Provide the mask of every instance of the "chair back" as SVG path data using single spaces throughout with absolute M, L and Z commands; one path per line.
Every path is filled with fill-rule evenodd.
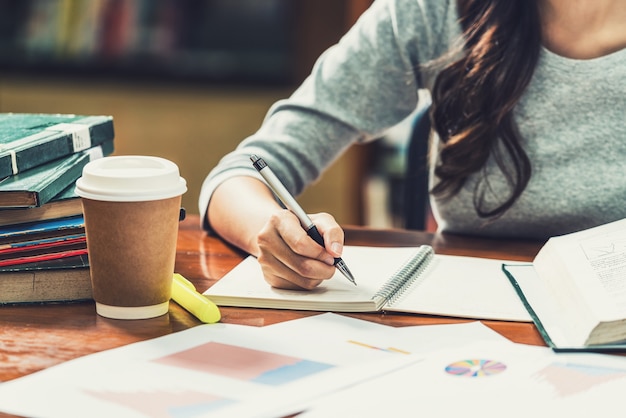
M 414 120 L 412 132 L 408 144 L 406 152 L 406 168 L 404 190 L 404 212 L 405 228 L 413 230 L 425 230 L 427 225 L 427 218 L 429 214 L 428 166 L 428 155 L 431 126 L 429 111 L 430 106 L 424 106 L 416 115 Z

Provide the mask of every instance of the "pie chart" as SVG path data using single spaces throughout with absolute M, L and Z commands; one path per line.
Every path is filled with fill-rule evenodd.
M 446 373 L 457 376 L 472 377 L 483 377 L 490 376 L 501 373 L 506 369 L 506 365 L 497 361 L 485 359 L 468 359 L 454 362 L 445 367 Z

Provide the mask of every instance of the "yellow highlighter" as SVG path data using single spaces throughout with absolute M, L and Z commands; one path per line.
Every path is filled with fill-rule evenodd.
M 197 292 L 194 285 L 180 274 L 174 273 L 173 278 L 171 298 L 181 306 L 192 314 L 204 323 L 216 323 L 222 318 L 218 307 L 213 302 L 203 295 Z

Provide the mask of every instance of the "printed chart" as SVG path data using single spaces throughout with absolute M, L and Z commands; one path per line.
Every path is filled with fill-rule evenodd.
M 555 362 L 543 368 L 533 375 L 533 378 L 540 382 L 545 383 L 552 387 L 557 394 L 561 397 L 566 397 L 585 392 L 600 385 L 608 383 L 614 380 L 626 378 L 626 370 L 617 368 L 595 366 L 583 364 Z
M 135 411 L 147 417 L 160 418 L 189 418 L 199 416 L 217 411 L 236 402 L 232 400 L 211 396 L 206 393 L 191 390 L 178 392 L 158 391 L 115 392 L 107 391 L 98 392 L 94 391 L 84 391 L 88 394 L 103 401 L 117 404 Z
M 335 366 L 328 364 L 285 355 L 217 342 L 207 342 L 188 349 L 175 352 L 152 360 L 153 363 L 172 367 L 178 370 L 186 370 L 220 376 L 240 381 L 272 386 L 284 385 L 329 369 Z M 110 390 L 85 390 L 84 393 L 101 400 L 133 410 L 143 415 L 152 417 L 187 418 L 218 411 L 225 407 L 233 406 L 239 401 L 188 389 L 168 391 L 164 390 L 145 389 L 125 392 Z
M 375 346 L 367 343 L 362 342 L 355 340 L 348 340 L 347 342 L 358 346 L 374 350 L 390 353 L 407 354 L 412 354 L 408 351 L 393 347 L 387 347 L 387 348 Z
M 469 359 L 454 362 L 448 365 L 445 369 L 446 373 L 456 376 L 473 377 L 486 377 L 501 373 L 506 370 L 506 364 L 497 361 L 484 359 Z
M 228 377 L 235 379 L 270 385 L 280 385 L 289 383 L 301 378 L 332 368 L 332 365 L 243 347 L 215 342 L 209 342 L 184 351 L 178 352 L 154 361 L 158 363 Z

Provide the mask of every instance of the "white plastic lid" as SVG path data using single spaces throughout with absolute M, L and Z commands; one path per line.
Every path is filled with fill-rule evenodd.
M 77 180 L 75 190 L 77 195 L 91 200 L 128 202 L 160 200 L 182 195 L 187 190 L 185 178 L 180 177 L 178 167 L 175 163 L 159 157 L 149 156 L 109 156 L 89 162 L 83 169 L 82 177 Z

